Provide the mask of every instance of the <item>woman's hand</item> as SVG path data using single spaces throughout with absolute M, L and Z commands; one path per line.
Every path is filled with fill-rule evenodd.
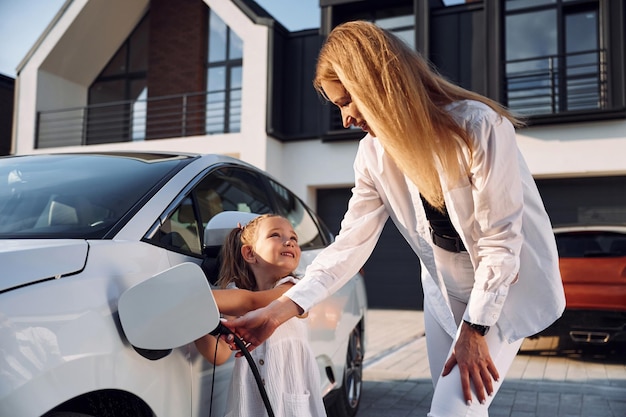
M 270 337 L 273 333 L 282 323 L 295 316 L 302 313 L 302 309 L 290 299 L 284 296 L 282 296 L 267 306 L 250 312 L 237 319 L 223 322 L 223 324 L 242 339 L 246 345 L 248 351 L 252 351 Z M 227 340 L 233 348 L 232 335 L 230 340 Z M 237 357 L 241 356 L 241 353 L 237 353 Z
M 484 337 L 463 322 L 459 337 L 456 343 L 452 354 L 444 366 L 442 376 L 448 375 L 456 364 L 459 368 L 462 388 L 465 401 L 470 404 L 472 399 L 470 381 L 474 386 L 477 397 L 481 404 L 486 401 L 486 395 L 492 395 L 493 391 L 493 381 L 498 381 L 499 375 L 494 363 L 491 358 L 487 344 Z
M 241 338 L 249 351 L 253 350 L 265 341 L 276 329 L 280 325 L 277 321 L 272 319 L 271 315 L 266 312 L 267 306 L 250 312 L 236 319 L 223 322 L 223 325 L 227 327 L 234 333 Z M 240 350 L 234 343 L 232 334 L 226 337 L 227 342 L 231 345 L 231 349 L 236 350 Z M 242 353 L 237 353 L 236 357 L 242 356 Z

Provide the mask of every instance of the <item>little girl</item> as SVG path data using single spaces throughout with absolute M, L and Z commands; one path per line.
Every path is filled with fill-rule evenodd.
M 218 307 L 222 313 L 240 315 L 273 301 L 297 281 L 293 274 L 299 263 L 301 254 L 297 236 L 290 222 L 279 215 L 265 214 L 254 219 L 245 226 L 232 229 L 222 249 L 222 261 L 218 282 L 220 288 L 237 288 L 241 290 L 214 290 Z M 314 355 L 309 346 L 307 328 L 304 320 L 293 318 L 282 325 L 262 344 L 250 353 L 257 367 L 276 417 L 326 417 L 321 393 L 319 372 Z M 237 356 L 230 386 L 225 417 L 262 417 L 267 415 L 256 381 L 245 358 Z M 225 362 L 231 355 L 230 346 L 223 340 L 208 335 L 196 341 L 197 348 L 207 360 L 218 365 Z M 255 297 L 246 297 L 242 290 L 263 291 Z M 233 300 L 246 300 L 243 306 L 235 306 Z M 238 291 L 237 296 L 229 297 L 230 291 Z

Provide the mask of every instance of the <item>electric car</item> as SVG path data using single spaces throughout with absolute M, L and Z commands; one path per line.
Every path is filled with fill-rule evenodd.
M 82 417 L 108 415 L 125 416 L 222 416 L 234 359 L 215 368 L 198 353 L 192 340 L 205 330 L 196 316 L 185 313 L 184 291 L 199 295 L 182 278 L 176 286 L 157 288 L 165 297 L 150 297 L 141 302 L 126 294 L 176 266 L 195 264 L 210 288 L 217 275 L 220 236 L 210 221 L 229 212 L 242 217 L 272 212 L 283 215 L 292 222 L 303 251 L 299 274 L 334 238 L 315 213 L 296 196 L 268 174 L 237 159 L 219 155 L 113 152 L 105 153 L 46 154 L 0 157 L 0 416 Z M 367 301 L 362 277 L 357 274 L 341 289 L 309 312 L 310 341 L 318 362 L 326 405 L 330 416 L 355 416 L 360 401 Z M 132 314 L 121 315 L 121 299 L 131 306 Z M 143 343 L 161 333 L 160 344 Z M 127 316 L 134 316 L 135 326 L 129 326 Z M 188 305 L 199 304 L 190 297 Z

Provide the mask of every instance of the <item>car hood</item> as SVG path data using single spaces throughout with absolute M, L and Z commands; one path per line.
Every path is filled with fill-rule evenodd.
M 0 274 L 0 291 L 25 285 L 50 278 L 56 278 L 81 271 L 85 266 L 89 244 L 83 240 L 71 240 L 0 240 L 0 264 L 2 272 Z

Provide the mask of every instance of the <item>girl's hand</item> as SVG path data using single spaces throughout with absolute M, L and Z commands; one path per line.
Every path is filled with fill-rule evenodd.
M 256 309 L 261 308 L 266 306 L 279 297 L 295 284 L 288 282 L 280 285 L 269 290 L 258 291 L 254 291 L 239 289 L 212 289 L 213 295 L 219 310 L 221 313 L 233 316 L 240 316 Z
M 208 334 L 194 341 L 196 347 L 199 352 L 206 360 L 215 365 L 220 365 L 226 362 L 230 357 L 232 353 L 230 349 L 230 346 L 221 339 L 218 339 L 214 336 Z
M 490 355 L 488 347 L 484 337 L 463 322 L 459 337 L 456 343 L 452 354 L 446 363 L 441 376 L 447 376 L 457 364 L 459 367 L 462 388 L 464 399 L 469 405 L 472 400 L 470 381 L 474 386 L 479 403 L 484 404 L 486 400 L 486 395 L 492 396 L 493 390 L 493 381 L 498 381 L 499 375 Z

